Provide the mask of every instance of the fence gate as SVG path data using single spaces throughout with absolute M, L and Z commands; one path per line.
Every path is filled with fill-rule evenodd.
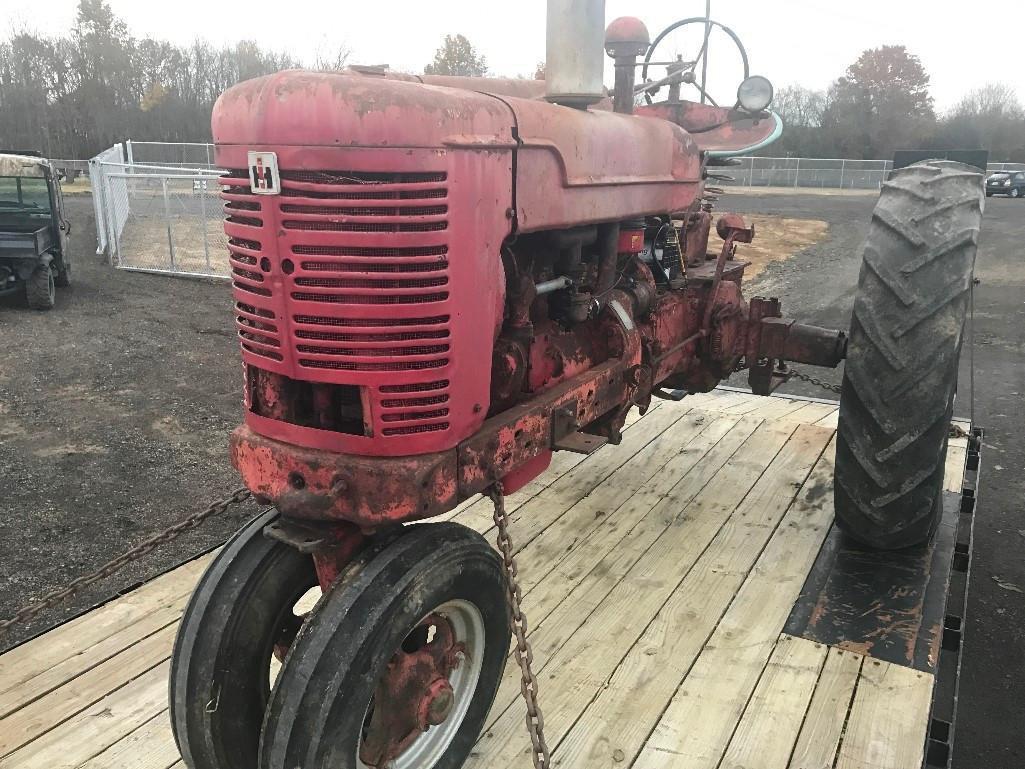
M 203 160 L 211 155 L 210 145 L 172 145 L 157 143 L 127 143 L 113 147 L 90 161 L 97 225 L 98 252 L 105 252 L 113 266 L 123 269 L 201 277 L 230 277 L 230 269 L 227 256 L 227 240 L 223 230 L 223 212 L 217 179 L 220 173 Z M 170 159 L 164 164 L 144 164 L 137 161 L 140 154 L 148 156 L 159 154 L 166 158 L 195 157 L 199 161 L 195 167 Z

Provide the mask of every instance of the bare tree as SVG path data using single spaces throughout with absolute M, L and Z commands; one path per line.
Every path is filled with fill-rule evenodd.
M 772 109 L 778 113 L 783 120 L 785 127 L 820 127 L 826 104 L 826 92 L 809 89 L 799 85 L 788 85 L 776 90 Z
M 1020 162 L 1025 161 L 1025 109 L 1019 101 L 1013 88 L 1005 84 L 991 83 L 970 92 L 957 104 L 943 122 L 937 134 L 936 143 L 949 147 L 966 148 L 980 148 L 989 150 L 994 161 L 1005 161 Z

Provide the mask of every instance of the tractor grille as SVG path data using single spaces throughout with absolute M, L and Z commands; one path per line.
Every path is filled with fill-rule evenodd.
M 373 410 L 372 435 L 391 437 L 449 430 L 449 381 L 443 376 L 450 363 L 449 206 L 446 171 L 396 173 L 340 170 L 281 170 L 281 195 L 264 197 L 251 193 L 246 169 L 234 169 L 221 178 L 239 338 L 247 363 L 295 379 L 367 388 Z

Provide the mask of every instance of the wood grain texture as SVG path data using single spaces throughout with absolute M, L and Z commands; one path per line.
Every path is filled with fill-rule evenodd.
M 720 764 L 720 769 L 786 769 L 828 652 L 827 646 L 784 634 L 780 636 Z
M 833 769 L 836 753 L 853 697 L 864 656 L 831 647 L 827 656 L 797 740 L 789 765 L 789 769 Z
M 934 679 L 930 674 L 876 660 L 868 659 L 863 663 L 853 704 L 838 756 L 836 769 L 919 769 L 922 764 L 928 719 L 923 715 L 928 713 Z
M 832 485 L 834 437 L 756 564 L 649 739 L 635 765 L 639 769 L 654 769 L 658 767 L 716 767 L 724 752 L 777 639 L 832 520 Z

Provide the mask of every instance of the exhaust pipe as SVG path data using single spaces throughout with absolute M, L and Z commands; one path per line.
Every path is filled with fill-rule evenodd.
M 604 99 L 603 74 L 605 0 L 547 0 L 546 88 L 546 99 L 553 103 L 583 109 Z

